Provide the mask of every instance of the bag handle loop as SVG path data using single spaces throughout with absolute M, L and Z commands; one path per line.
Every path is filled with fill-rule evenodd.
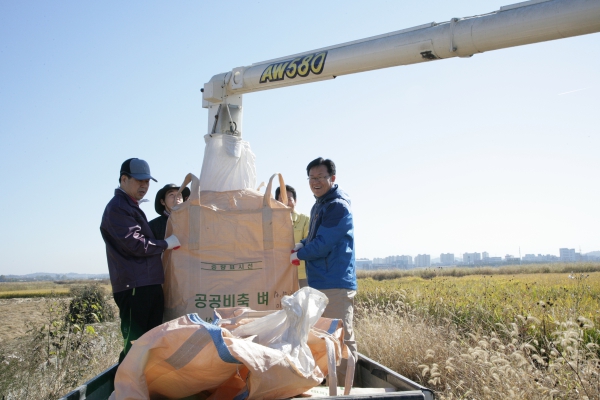
M 353 384 L 355 370 L 356 364 L 356 360 L 352 352 L 348 351 L 347 368 L 344 387 L 344 395 L 349 395 Z
M 188 232 L 188 239 L 187 248 L 190 250 L 199 250 L 200 234 L 200 225 L 201 211 L 199 203 L 200 195 L 200 190 L 199 179 L 191 173 L 188 173 L 178 191 L 178 195 L 180 195 L 185 187 L 191 182 L 191 191 L 188 199 L 189 203 L 189 216 L 190 220 Z M 177 210 L 178 208 L 173 209 Z
M 178 190 L 178 194 L 181 195 L 184 188 L 191 182 L 192 184 L 190 189 L 191 193 L 190 192 L 189 200 L 198 200 L 200 196 L 199 180 L 193 173 L 188 173 L 185 177 L 183 182 Z
M 337 389 L 338 381 L 337 383 L 336 359 L 335 342 L 331 335 L 323 336 L 326 344 L 328 367 L 328 376 L 327 380 L 329 388 L 329 396 L 338 396 Z M 345 396 L 349 395 L 353 384 L 354 376 L 356 365 L 356 360 L 353 354 L 349 350 L 345 344 L 344 345 L 348 353 L 344 386 L 344 394 Z
M 327 381 L 329 388 L 329 396 L 337 396 L 337 380 L 336 367 L 335 346 L 333 341 L 329 336 L 324 338 L 325 341 L 327 354 L 328 368 L 328 374 Z
M 263 198 L 263 207 L 272 207 L 271 203 L 271 199 L 272 183 L 275 176 L 279 175 L 279 182 L 281 190 L 280 195 L 283 204 L 287 206 L 288 202 L 287 193 L 283 177 L 281 173 L 276 173 L 271 176 Z

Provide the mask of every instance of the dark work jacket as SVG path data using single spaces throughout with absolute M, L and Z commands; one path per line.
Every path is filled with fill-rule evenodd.
M 155 238 L 158 239 L 162 240 L 166 237 L 165 236 L 168 217 L 169 216 L 163 215 L 160 216 L 154 219 L 149 222 L 149 225 L 153 233 Z
M 357 290 L 357 284 L 355 267 L 353 218 L 348 195 L 335 185 L 323 196 L 316 198 L 316 202 L 312 208 L 310 218 L 309 232 L 307 238 L 301 241 L 305 245 L 297 253 L 298 259 L 306 261 L 306 269 L 308 285 L 316 289 L 342 289 Z
M 164 273 L 162 265 L 161 255 L 168 246 L 167 241 L 155 239 L 144 213 L 133 199 L 120 189 L 116 189 L 114 196 L 107 205 L 103 214 L 100 228 L 101 234 L 105 242 L 108 266 L 112 288 L 114 293 L 138 287 L 164 283 Z

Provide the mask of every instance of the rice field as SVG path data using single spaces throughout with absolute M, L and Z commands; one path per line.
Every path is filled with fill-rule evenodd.
M 416 274 L 400 278 L 376 280 L 369 278 L 360 279 L 356 303 L 356 331 L 359 351 L 410 378 L 435 390 L 441 399 L 474 398 L 502 399 L 506 398 L 545 399 L 555 398 L 600 399 L 600 330 L 600 272 L 554 272 L 530 274 L 525 266 L 508 273 L 479 275 L 477 269 L 469 268 L 476 274 L 468 275 L 450 269 L 424 278 Z
M 72 287 L 81 286 L 91 283 L 88 281 L 27 281 L 25 282 L 0 282 L 0 299 L 23 298 L 38 298 L 51 296 L 68 296 Z M 111 290 L 110 283 L 107 281 L 99 281 L 100 285 L 104 288 L 109 291 Z
M 462 399 L 600 399 L 600 264 L 576 265 L 565 264 L 498 268 L 433 268 L 422 270 L 361 272 L 355 306 L 355 328 L 359 351 L 411 379 L 436 391 L 436 397 L 443 400 Z M 74 378 L 70 387 L 50 388 L 57 383 L 56 375 L 48 374 L 48 382 L 35 381 L 50 392 L 64 394 L 115 361 L 121 344 L 118 320 L 114 322 L 94 325 L 95 333 L 85 335 L 86 351 L 70 355 L 69 367 L 82 372 L 68 372 Z M 4 299 L 6 311 L 15 311 L 14 318 L 23 319 L 18 309 L 31 303 L 33 308 L 42 310 L 40 316 L 29 323 L 29 333 L 21 338 L 9 339 L 6 356 L 19 353 L 25 365 L 40 365 L 39 353 L 31 352 L 40 324 L 47 330 L 63 317 L 51 318 L 58 303 L 68 299 L 52 297 L 45 299 Z M 27 293 L 68 293 L 70 288 L 61 283 L 41 282 L 0 283 L 0 297 L 9 296 L 18 297 Z M 36 398 L 33 393 L 19 398 Z M 12 314 L 5 314 L 5 323 L 10 319 Z M 0 378 L 0 394 L 4 390 Z M 7 370 L 0 375 L 8 377 Z
M 599 297 L 600 293 L 600 272 L 587 274 L 555 274 L 497 275 L 467 276 L 458 278 L 450 277 L 440 277 L 425 279 L 416 277 L 397 279 L 387 281 L 361 280 L 357 300 L 364 302 L 374 302 L 380 304 L 401 301 L 438 322 L 447 320 L 461 328 L 469 331 L 475 328 L 486 331 L 495 330 L 497 324 L 505 324 L 513 322 L 518 315 L 540 319 L 541 324 L 531 329 L 543 329 L 545 324 L 581 317 L 588 319 L 596 326 L 600 325 Z

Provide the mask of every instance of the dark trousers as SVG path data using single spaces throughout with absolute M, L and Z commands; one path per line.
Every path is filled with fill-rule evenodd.
M 120 364 L 131 347 L 131 342 L 142 336 L 143 334 L 162 323 L 164 307 L 164 296 L 161 284 L 156 285 L 143 286 L 112 294 L 119 309 L 119 313 L 121 321 L 121 330 L 124 341 L 124 348 L 119 357 Z

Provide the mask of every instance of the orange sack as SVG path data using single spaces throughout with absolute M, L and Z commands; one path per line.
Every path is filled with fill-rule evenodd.
M 278 175 L 280 187 L 286 188 L 280 173 L 272 176 L 264 194 L 252 189 L 219 192 L 201 191 L 198 178 L 188 173 L 181 188 L 191 182 L 191 192 L 189 200 L 174 208 L 168 220 L 166 235 L 175 234 L 182 246 L 176 251 L 167 250 L 163 256 L 165 303 L 164 322 L 191 313 L 196 313 L 206 321 L 212 321 L 213 309 L 227 307 L 248 307 L 258 311 L 265 310 L 280 310 L 283 296 L 293 294 L 298 288 L 297 269 L 290 265 L 289 256 L 294 244 L 290 208 L 274 199 L 271 194 L 273 179 Z M 287 202 L 287 195 L 282 188 L 282 195 Z
M 195 314 L 186 315 L 152 329 L 135 342 L 117 371 L 115 379 L 115 390 L 111 396 L 113 400 L 133 400 L 170 398 L 175 399 L 195 395 L 213 400 L 235 399 L 278 399 L 298 396 L 321 383 L 327 372 L 327 364 L 335 369 L 340 360 L 343 343 L 339 321 L 320 318 L 328 302 L 326 295 L 312 288 L 303 288 L 291 296 L 285 296 L 282 301 L 283 310 L 249 321 L 236 327 L 233 331 L 205 322 Z M 313 346 L 316 353 L 321 353 L 325 342 L 330 349 L 329 361 L 317 363 L 313 355 Z M 316 324 L 328 330 L 318 329 Z

